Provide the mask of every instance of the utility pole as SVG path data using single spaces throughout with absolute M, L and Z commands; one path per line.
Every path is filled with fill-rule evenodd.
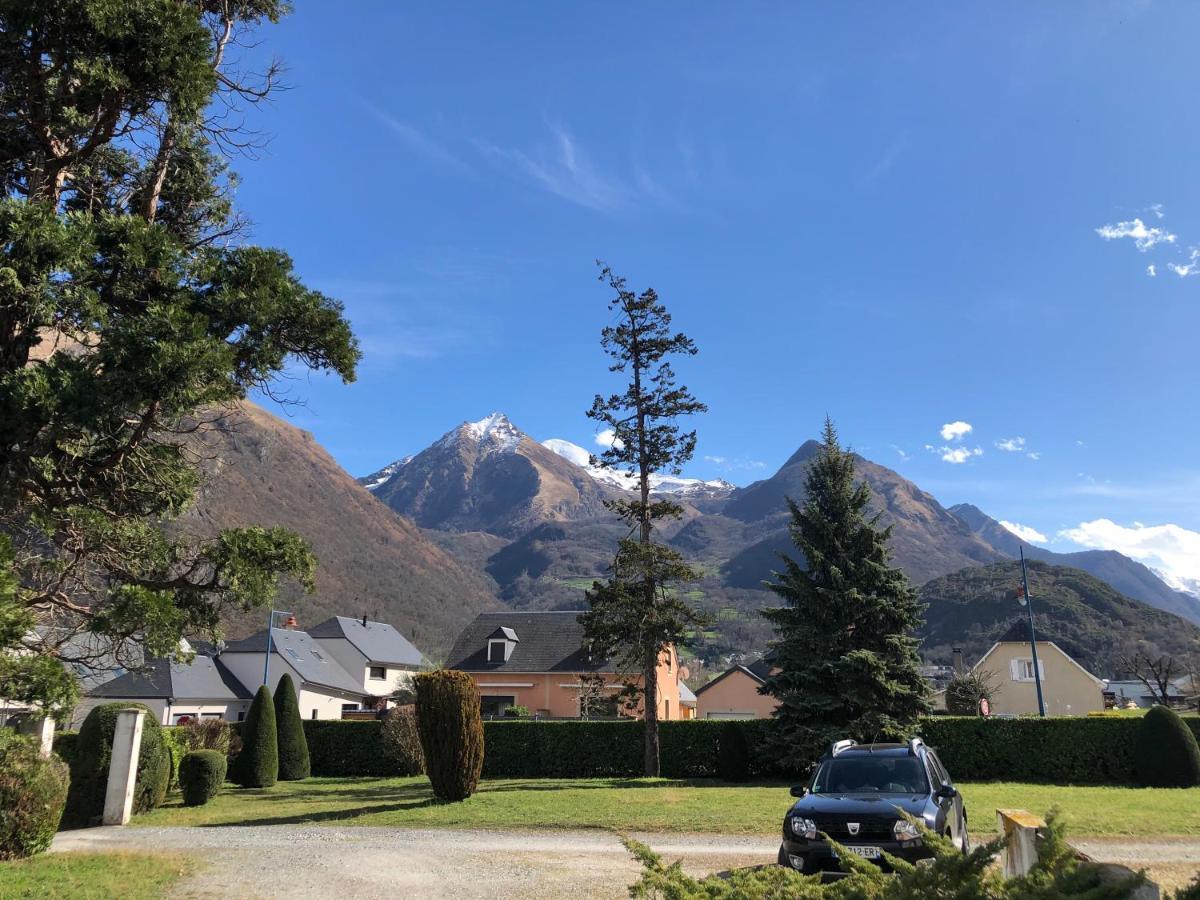
M 1020 559 L 1022 571 L 1024 601 L 1027 612 L 1032 653 L 1032 664 L 1040 717 L 1045 717 L 1046 713 L 1040 677 L 1040 673 L 1036 643 L 1036 637 L 1032 605 L 1032 599 L 1029 589 L 1026 562 L 1024 557 L 1022 544 L 1020 548 Z

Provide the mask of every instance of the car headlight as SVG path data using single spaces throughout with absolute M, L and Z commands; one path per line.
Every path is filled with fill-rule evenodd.
M 900 819 L 895 822 L 893 829 L 895 838 L 902 841 L 911 840 L 918 838 L 920 834 L 917 824 L 906 819 Z
M 811 840 L 817 838 L 817 827 L 814 821 L 810 819 L 797 816 L 789 819 L 789 826 L 793 835 L 797 837 Z

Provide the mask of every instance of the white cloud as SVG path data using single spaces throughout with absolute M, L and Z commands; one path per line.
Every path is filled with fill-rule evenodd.
M 943 446 L 937 450 L 941 455 L 941 459 L 946 462 L 957 465 L 967 462 L 971 457 L 975 457 L 983 455 L 983 450 L 978 447 L 971 449 L 964 447 L 953 447 Z
M 1189 257 L 1189 262 L 1185 264 L 1168 263 L 1167 265 L 1170 270 L 1182 278 L 1194 275 L 1200 275 L 1200 248 L 1192 248 Z
M 1085 547 L 1118 551 L 1160 572 L 1169 583 L 1178 588 L 1194 587 L 1200 576 L 1200 533 L 1172 524 L 1149 526 L 1136 522 L 1129 526 L 1123 526 L 1108 519 L 1103 518 L 1081 523 L 1076 527 L 1062 530 L 1059 535 Z
M 1148 277 L 1156 277 L 1157 273 L 1156 266 L 1153 264 L 1149 264 L 1146 269 Z
M 719 465 L 727 462 L 727 458 L 723 456 L 706 455 L 702 458 L 705 460 Z
M 891 447 L 898 455 L 902 461 L 906 461 L 910 459 L 910 456 L 904 449 L 897 445 L 892 444 Z
M 998 523 L 1003 527 L 1022 540 L 1031 543 L 1047 543 L 1049 538 L 1032 527 L 1003 520 Z
M 444 167 L 466 172 L 470 170 L 464 163 L 434 140 L 411 124 L 399 120 L 360 97 L 354 97 L 355 103 L 388 129 L 410 150 L 428 161 Z
M 541 444 L 553 452 L 579 466 L 587 467 L 590 463 L 590 455 L 587 450 L 571 442 L 561 439 L 552 438 L 543 441 Z
M 1155 215 L 1157 219 L 1162 219 L 1165 215 L 1163 203 L 1156 203 L 1147 208 Z
M 1139 251 L 1143 252 L 1160 243 L 1175 243 L 1176 235 L 1170 233 L 1163 229 L 1155 227 L 1148 227 L 1139 217 L 1134 220 L 1105 225 L 1095 229 L 1096 233 L 1103 239 L 1108 241 L 1130 237 Z
M 766 467 L 766 462 L 742 457 L 732 458 L 721 455 L 706 455 L 702 458 L 726 471 L 737 471 L 758 470 Z
M 595 443 L 599 446 L 605 448 L 615 447 L 619 449 L 623 448 L 624 444 L 617 438 L 614 430 L 610 428 L 602 430 L 595 435 Z
M 1035 461 L 1040 460 L 1041 456 L 1041 451 L 1032 451 L 1027 453 L 1027 457 Z
M 1023 452 L 1026 442 L 1025 437 L 1017 437 L 1000 440 L 995 443 L 996 448 L 1006 452 Z
M 942 425 L 940 432 L 942 439 L 946 441 L 957 440 L 961 440 L 973 430 L 973 426 L 966 422 L 960 420 Z

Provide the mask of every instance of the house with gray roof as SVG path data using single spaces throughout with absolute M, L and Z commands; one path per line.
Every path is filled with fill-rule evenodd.
M 366 616 L 357 619 L 341 616 L 335 616 L 309 629 L 308 634 L 323 650 L 336 659 L 350 676 L 358 680 L 361 689 L 376 697 L 389 697 L 401 689 L 410 687 L 413 674 L 431 666 L 422 653 L 390 624 L 368 620 Z
M 611 660 L 596 658 L 584 647 L 584 630 L 577 611 L 523 612 L 506 611 L 481 613 L 458 636 L 448 656 L 447 667 L 470 673 L 480 694 L 481 712 L 486 716 L 500 715 L 510 706 L 527 708 L 531 714 L 554 718 L 609 717 L 627 713 L 616 705 L 615 696 L 627 682 L 641 683 L 641 672 L 621 672 Z M 657 674 L 659 713 L 661 719 L 679 719 L 687 716 L 681 705 L 678 660 L 673 646 L 662 654 Z

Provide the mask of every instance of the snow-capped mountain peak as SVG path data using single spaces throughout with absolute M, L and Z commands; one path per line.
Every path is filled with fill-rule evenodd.
M 594 479 L 604 484 L 625 490 L 633 490 L 637 483 L 636 476 L 624 471 L 596 466 L 590 464 L 591 454 L 583 447 L 562 439 L 553 438 L 541 442 L 546 448 L 582 468 Z M 726 496 L 735 489 L 734 485 L 722 479 L 708 480 L 667 475 L 651 474 L 651 491 L 662 494 L 673 494 L 686 497 L 697 497 L 713 498 Z
M 443 446 L 454 446 L 462 436 L 477 442 L 482 452 L 511 452 L 518 447 L 524 435 L 502 412 L 495 412 L 476 422 L 465 422 L 444 436 L 439 443 Z
M 374 491 L 384 484 L 398 471 L 405 465 L 413 459 L 412 455 L 393 462 L 373 473 L 357 480 L 369 491 Z

